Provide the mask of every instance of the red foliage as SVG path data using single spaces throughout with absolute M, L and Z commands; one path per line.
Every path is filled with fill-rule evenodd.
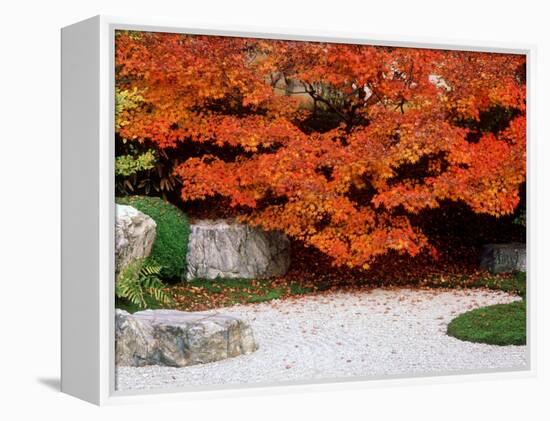
M 234 148 L 232 160 L 207 153 L 187 159 L 174 170 L 183 183 L 181 195 L 185 201 L 224 196 L 246 222 L 268 229 L 279 229 L 332 257 L 335 264 L 367 268 L 375 257 L 393 251 L 414 256 L 424 250 L 436 253 L 421 230 L 410 222 L 410 216 L 447 200 L 464 202 L 476 212 L 499 216 L 512 213 L 519 202 L 519 189 L 526 175 L 525 82 L 522 75 L 526 57 L 520 55 L 284 41 L 155 33 L 119 33 L 116 39 L 117 88 L 138 90 L 145 100 L 139 107 L 123 111 L 127 123 L 118 129 L 118 136 L 129 140 L 154 142 L 160 148 L 171 148 L 185 141 Z M 497 109 L 508 110 L 509 116 L 502 130 L 483 130 L 479 124 L 481 113 Z

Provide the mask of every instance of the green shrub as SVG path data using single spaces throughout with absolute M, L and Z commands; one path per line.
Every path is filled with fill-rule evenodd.
M 154 150 L 150 149 L 142 153 L 135 153 L 117 156 L 115 163 L 115 176 L 128 177 L 142 171 L 153 169 L 155 166 L 156 159 Z
M 117 203 L 131 206 L 151 217 L 157 223 L 156 234 L 156 238 L 152 248 L 150 257 L 162 267 L 161 275 L 164 279 L 181 281 L 185 273 L 185 259 L 187 251 L 190 228 L 187 217 L 175 206 L 157 197 L 137 196 L 115 198 Z
M 522 227 L 526 227 L 526 217 L 527 219 L 526 213 L 526 209 L 524 208 L 522 209 L 520 209 L 517 213 L 517 215 L 514 220 L 514 224 L 524 226 Z

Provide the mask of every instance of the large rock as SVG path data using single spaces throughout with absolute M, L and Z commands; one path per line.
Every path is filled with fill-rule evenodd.
M 132 262 L 149 256 L 156 236 L 156 224 L 154 220 L 145 214 L 130 206 L 116 204 L 116 210 L 115 233 L 115 271 L 117 275 L 123 267 Z
M 507 244 L 489 244 L 484 246 L 481 259 L 480 267 L 494 273 L 518 271 L 525 272 L 526 270 L 526 245 L 522 243 L 511 243 Z
M 223 220 L 214 221 L 210 220 L 203 220 L 191 224 L 191 232 L 186 260 L 187 264 L 187 279 L 204 278 L 208 279 L 223 278 L 248 278 L 280 276 L 285 274 L 290 264 L 290 243 L 285 234 L 276 231 L 268 232 L 245 225 Z
M 131 314 L 125 311 L 117 309 L 116 314 L 115 342 L 116 346 L 116 365 L 130 366 L 161 365 L 179 367 L 216 361 L 253 352 L 258 348 L 250 326 L 237 318 L 220 314 L 208 314 L 197 312 L 184 312 L 173 310 L 146 310 Z

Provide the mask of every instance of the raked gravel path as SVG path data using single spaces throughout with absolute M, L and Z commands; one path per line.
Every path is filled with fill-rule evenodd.
M 467 370 L 507 369 L 527 367 L 527 352 L 525 346 L 496 346 L 464 342 L 446 335 L 447 323 L 459 314 L 474 308 L 519 300 L 519 297 L 498 291 L 476 290 L 414 290 L 404 289 L 392 290 L 377 289 L 370 291 L 316 295 L 247 305 L 240 305 L 213 311 L 236 316 L 248 321 L 252 327 L 260 349 L 251 354 L 211 363 L 180 368 L 153 366 L 137 368 L 120 366 L 117 370 L 117 390 L 124 391 L 229 384 L 241 385 L 246 384 L 338 379 L 354 377 L 379 377 L 387 375 L 425 375 Z

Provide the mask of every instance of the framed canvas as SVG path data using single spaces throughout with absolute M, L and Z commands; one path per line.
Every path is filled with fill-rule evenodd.
M 436 382 L 534 374 L 532 325 L 534 284 L 530 278 L 529 227 L 532 213 L 529 194 L 531 141 L 529 137 L 533 47 L 385 38 L 354 34 L 311 33 L 299 30 L 284 34 L 269 28 L 201 27 L 99 16 L 62 28 L 62 391 L 97 404 L 183 398 L 224 395 L 371 386 L 394 383 Z

